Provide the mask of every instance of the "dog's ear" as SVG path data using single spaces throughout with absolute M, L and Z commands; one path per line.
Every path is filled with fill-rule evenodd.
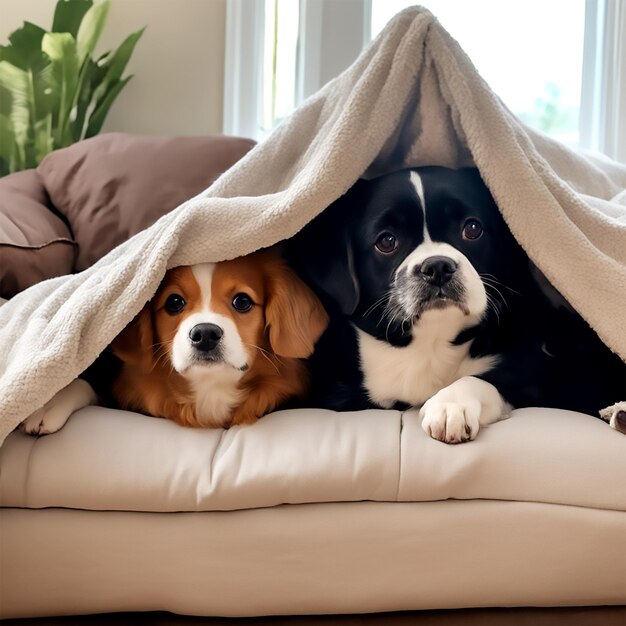
M 311 289 L 279 258 L 268 264 L 267 289 L 265 308 L 266 328 L 272 350 L 278 356 L 297 358 L 307 358 L 312 354 L 315 344 L 328 325 L 328 316 L 323 306 Z
M 132 365 L 139 366 L 145 371 L 151 370 L 153 366 L 153 349 L 154 339 L 153 326 L 150 305 L 148 302 L 141 311 L 121 332 L 113 341 L 111 344 L 112 351 L 118 358 L 124 362 Z
M 355 268 L 353 248 L 350 236 L 342 239 L 334 252 L 328 247 L 325 252 L 312 257 L 313 264 L 309 269 L 307 276 L 315 286 L 324 292 L 339 308 L 342 313 L 348 316 L 354 313 L 360 300 L 360 288 Z
M 360 286 L 356 271 L 352 238 L 356 212 L 362 207 L 361 198 L 365 181 L 359 181 L 351 189 L 311 222 L 287 244 L 287 255 L 292 263 L 314 288 L 327 297 L 337 306 L 344 315 L 351 315 L 357 308 L 360 298 Z

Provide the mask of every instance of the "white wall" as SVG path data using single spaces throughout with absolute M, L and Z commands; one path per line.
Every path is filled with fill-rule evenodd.
M 96 52 L 99 53 L 118 46 L 129 33 L 148 25 L 136 48 L 126 71 L 135 75 L 118 97 L 110 111 L 102 132 L 119 131 L 148 134 L 208 134 L 222 132 L 225 22 L 225 0 L 112 0 L 108 19 Z M 0 0 L 0 44 L 6 44 L 9 34 L 25 20 L 50 29 L 56 0 Z

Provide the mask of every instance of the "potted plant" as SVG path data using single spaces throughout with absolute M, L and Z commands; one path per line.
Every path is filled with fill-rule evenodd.
M 93 0 L 58 0 L 50 32 L 27 21 L 9 36 L 9 45 L 0 47 L 0 175 L 37 166 L 46 154 L 55 149 L 65 147 L 83 138 L 91 137 L 100 131 L 111 106 L 132 76 L 122 76 L 143 29 L 129 35 L 115 51 L 107 51 L 95 60 L 92 55 L 104 26 L 110 5 L 109 0 L 94 4 Z

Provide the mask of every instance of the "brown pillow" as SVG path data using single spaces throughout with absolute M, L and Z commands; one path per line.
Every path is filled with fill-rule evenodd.
M 113 133 L 98 136 L 50 154 L 40 164 L 38 171 L 54 205 L 67 219 L 79 248 L 75 269 L 79 271 L 91 265 L 116 246 L 150 225 L 163 215 L 208 187 L 219 175 L 247 153 L 255 145 L 252 140 L 223 136 L 189 137 L 153 137 Z
M 76 251 L 76 245 L 67 226 L 49 207 L 47 197 L 40 177 L 35 170 L 28 170 L 0 178 L 0 297 L 8 298 L 42 280 L 72 272 Z

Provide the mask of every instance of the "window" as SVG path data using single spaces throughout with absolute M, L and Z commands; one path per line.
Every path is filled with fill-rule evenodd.
M 584 42 L 585 0 L 525 0 L 521 2 L 503 2 L 499 0 L 473 0 L 469 2 L 454 0 L 428 0 L 425 4 L 466 52 L 483 78 L 505 103 L 522 121 L 570 145 L 579 145 L 580 107 Z M 403 0 L 372 0 L 372 38 L 376 36 L 395 12 L 411 4 Z
M 296 83 L 297 75 L 297 61 L 299 26 L 299 3 L 292 0 L 265 0 L 264 56 L 263 73 L 265 79 L 262 84 L 262 98 L 261 121 L 258 133 L 262 138 L 295 109 L 297 105 Z
M 468 54 L 480 73 L 511 110 L 527 123 L 568 144 L 604 152 L 613 158 L 626 160 L 626 0 L 525 0 L 517 3 L 498 0 L 423 0 Z M 407 0 L 231 0 L 227 0 L 227 64 L 225 92 L 225 132 L 262 138 L 301 102 L 348 66 L 398 11 L 415 3 Z M 236 95 L 251 92 L 255 93 L 243 100 Z M 232 48 L 239 41 L 239 49 Z

